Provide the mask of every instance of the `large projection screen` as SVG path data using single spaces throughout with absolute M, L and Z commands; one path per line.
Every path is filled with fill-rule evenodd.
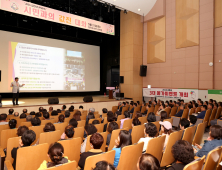
M 3 31 L 0 31 L 0 69 L 2 72 L 2 80 L 0 83 L 0 92 L 2 93 L 11 92 L 10 84 L 14 79 L 15 77 L 19 77 L 19 84 L 24 84 L 26 85 L 19 90 L 22 92 L 61 92 L 96 91 L 100 91 L 100 47 L 91 45 L 82 44 L 59 40 L 34 36 Z

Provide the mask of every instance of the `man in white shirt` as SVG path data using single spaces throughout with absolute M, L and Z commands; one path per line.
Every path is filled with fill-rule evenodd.
M 7 114 L 3 113 L 4 114 L 0 114 L 0 125 L 3 125 L 8 124 L 7 119 Z
M 22 88 L 25 84 L 20 85 L 18 81 L 20 79 L 17 77 L 15 77 L 15 81 L 11 83 L 10 87 L 12 87 L 13 99 L 12 98 L 13 105 L 18 105 L 19 105 L 18 102 L 19 94 L 19 90 L 21 86 Z M 15 98 L 16 100 L 16 104 L 15 103 Z

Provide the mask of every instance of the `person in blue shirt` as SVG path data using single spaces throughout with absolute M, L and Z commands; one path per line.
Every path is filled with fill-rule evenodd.
M 131 134 L 130 135 L 129 131 L 123 130 L 121 130 L 119 134 L 118 139 L 115 140 L 115 145 L 113 149 L 114 151 L 115 149 L 115 153 L 114 164 L 113 164 L 115 168 L 118 166 L 119 161 L 121 153 L 122 148 L 129 145 L 132 145 L 132 141 Z
M 180 111 L 174 116 L 177 117 L 182 117 L 185 105 L 184 107 L 184 105 L 180 105 Z
M 200 119 L 204 119 L 206 113 L 207 107 L 206 105 L 202 105 L 201 108 L 201 113 L 197 116 L 197 120 L 199 118 Z
M 134 112 L 134 108 L 137 107 L 137 103 L 135 103 L 134 102 L 133 107 L 130 111 L 130 113 L 133 113 Z
M 204 144 L 203 147 L 197 144 L 195 144 L 198 149 L 200 149 L 198 152 L 194 147 L 194 151 L 196 154 L 196 156 L 201 157 L 205 155 L 206 157 L 208 153 L 217 147 L 222 145 L 222 141 L 221 136 L 222 129 L 221 126 L 217 125 L 214 125 L 210 127 L 210 129 L 209 136 L 207 140 Z

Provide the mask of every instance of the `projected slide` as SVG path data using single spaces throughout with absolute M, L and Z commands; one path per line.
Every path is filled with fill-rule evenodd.
M 85 59 L 82 55 L 82 51 L 75 51 L 67 50 L 63 48 L 59 48 L 29 44 L 22 43 L 16 42 L 10 42 L 11 55 L 9 57 L 13 64 L 13 77 L 19 77 L 20 84 L 26 84 L 21 90 L 28 91 L 34 91 L 38 90 L 45 91 L 58 90 L 62 91 L 64 90 L 68 91 L 72 90 L 81 91 L 85 90 Z

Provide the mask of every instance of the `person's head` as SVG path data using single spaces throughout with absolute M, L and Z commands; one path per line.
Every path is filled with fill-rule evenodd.
M 43 129 L 44 132 L 48 132 L 55 131 L 55 127 L 51 122 L 47 122 L 49 123 L 46 123 L 44 128 Z
M 32 118 L 32 115 L 28 115 L 27 117 L 26 115 L 26 120 L 27 122 L 31 122 Z
M 146 137 L 155 137 L 157 133 L 157 129 L 156 125 L 153 125 L 155 124 L 148 122 L 150 123 L 145 124 L 144 133 Z
M 100 121 L 98 120 L 93 120 L 92 123 L 92 124 L 96 125 L 94 124 L 100 124 Z
M 132 122 L 132 128 L 134 126 L 141 125 L 141 123 L 139 119 L 138 118 L 134 118 Z
M 27 113 L 28 110 L 27 109 L 23 109 L 23 113 Z
M 126 105 L 129 105 L 129 102 L 127 100 Z
M 17 117 L 19 117 L 19 113 L 18 112 L 14 112 L 14 116 Z
M 75 110 L 71 107 L 69 107 L 69 111 L 72 112 Z
M 192 125 L 196 124 L 197 118 L 197 117 L 193 115 L 189 115 L 189 120 Z
M 88 120 L 93 119 L 95 119 L 95 117 L 94 113 L 90 112 L 88 114 Z
M 75 129 L 78 125 L 78 123 L 76 119 L 72 118 L 71 120 L 70 118 L 69 125 L 70 125 L 74 127 Z
M 52 144 L 49 148 L 48 153 L 48 155 L 51 160 L 52 161 L 48 163 L 47 168 L 49 168 L 60 164 L 64 164 L 61 162 L 63 158 L 64 149 L 63 146 L 59 143 L 55 142 L 57 143 Z
M 31 110 L 30 115 L 36 115 L 36 114 L 33 110 L 32 112 Z M 40 114 L 42 113 L 38 112 L 36 113 L 40 113 Z M 40 115 L 40 117 L 41 117 L 41 116 Z
M 26 118 L 27 115 L 24 113 L 23 112 L 20 116 L 20 119 Z
M 49 119 L 50 116 L 48 112 L 43 112 L 43 115 L 44 119 Z
M 222 107 L 222 102 L 218 102 L 218 107 Z
M 94 113 L 95 112 L 95 108 L 90 108 L 89 111 L 90 112 Z
M 184 110 L 185 109 L 185 105 L 180 105 L 180 110 Z
M 87 135 L 91 135 L 97 132 L 97 128 L 92 124 L 89 124 L 85 126 L 85 131 Z
M 10 129 L 12 129 L 16 128 L 17 122 L 17 120 L 15 119 L 11 119 L 8 124 L 9 124 Z
M 130 112 L 129 111 L 125 111 L 124 114 L 125 118 L 130 118 Z
M 70 116 L 70 112 L 71 111 L 67 110 L 65 112 L 65 118 L 68 118 Z
M 168 118 L 167 116 L 167 112 L 165 111 L 161 111 L 160 116 L 160 118 L 161 116 L 160 121 L 162 121 Z
M 17 77 L 15 77 L 15 81 L 18 82 L 19 80 L 19 78 Z
M 217 101 L 215 100 L 213 100 L 213 104 L 217 103 Z
M 222 129 L 220 125 L 214 125 L 210 127 L 209 135 L 212 140 L 216 139 L 219 140 L 221 139 L 222 135 Z
M 74 134 L 75 130 L 74 132 L 74 127 L 72 125 L 68 125 L 68 127 L 67 125 L 65 129 L 65 133 L 67 137 L 68 138 L 73 138 Z
M 79 109 L 83 109 L 83 106 L 81 105 L 80 104 Z
M 162 133 L 170 135 L 171 132 L 172 134 L 172 125 L 169 121 L 165 121 L 163 122 L 159 122 L 161 126 L 161 129 Z
M 36 137 L 36 135 L 34 131 L 32 130 L 26 130 L 22 135 L 21 139 L 19 141 L 19 145 L 22 146 L 29 146 L 35 141 Z
M 41 119 L 40 121 L 39 117 L 35 117 L 33 118 L 32 118 L 31 122 L 32 126 L 40 126 L 41 124 Z
M 182 104 L 179 102 L 178 102 L 176 103 L 176 107 L 178 107 Z
M 137 118 L 142 117 L 142 113 L 139 111 L 137 111 L 135 117 Z
M 57 116 L 58 115 L 58 111 L 57 110 L 53 110 L 51 113 L 51 116 Z
M 188 164 L 194 160 L 194 153 L 192 145 L 188 142 L 184 140 L 177 140 L 179 141 L 175 141 L 177 142 L 172 146 L 171 151 L 175 160 L 180 162 L 185 165 Z
M 213 99 L 209 99 L 209 103 L 213 103 Z
M 200 101 L 199 104 L 199 106 L 202 106 L 203 105 L 203 101 Z
M 91 135 L 90 140 L 90 144 L 93 149 L 100 149 L 103 144 L 104 140 L 102 135 L 98 133 L 95 133 Z
M 43 107 L 39 107 L 39 112 L 42 112 L 43 111 Z
M 133 107 L 137 107 L 137 103 L 135 103 L 134 102 Z
M 123 101 L 122 106 L 125 106 L 127 104 L 124 102 Z
M 64 122 L 65 118 L 65 117 L 62 113 L 60 116 L 59 114 L 58 121 L 59 122 Z
M 213 109 L 217 109 L 218 108 L 218 104 L 216 103 L 215 102 Z
M 13 114 L 14 110 L 15 109 L 10 108 L 12 109 L 9 109 L 9 114 Z
M 49 107 L 49 112 L 52 112 L 53 111 L 53 107 Z
M 108 111 L 107 116 L 107 121 L 110 122 L 115 121 L 115 117 L 112 111 Z
M 155 122 L 156 121 L 156 117 L 154 113 L 152 112 L 150 112 L 147 117 L 147 122 Z
M 82 120 L 81 119 L 80 115 L 81 117 L 81 112 L 80 111 L 75 111 L 77 112 L 73 115 L 74 116 L 72 117 L 78 121 Z
M 117 148 L 121 148 L 121 149 L 126 146 L 131 145 L 132 145 L 132 141 L 131 134 L 130 135 L 129 131 L 125 130 L 121 130 L 120 132 L 117 140 L 118 144 Z
M 0 122 L 6 122 L 7 120 L 7 114 L 3 113 L 1 114 L 0 115 Z
M 160 170 L 160 164 L 157 158 L 150 154 L 146 153 L 144 154 L 142 154 L 142 155 L 139 159 L 137 163 L 137 170 Z
M 97 162 L 96 165 L 96 167 L 92 170 L 115 170 L 115 167 L 111 164 L 105 161 L 99 161 L 101 162 Z
M 62 110 L 65 110 L 66 109 L 66 105 L 63 105 L 62 108 Z
M 108 131 L 110 133 L 112 133 L 113 130 L 119 129 L 119 127 L 117 123 L 115 122 L 110 122 L 108 126 L 107 132 Z
M 107 113 L 109 111 L 105 108 L 103 108 L 102 111 L 102 113 Z
M 198 98 L 197 102 L 199 105 L 200 101 L 203 101 L 199 98 Z
M 207 110 L 207 106 L 206 105 L 202 105 L 201 107 L 201 111 L 206 111 Z
M 206 101 L 205 100 L 204 105 L 208 105 L 208 101 Z
M 140 101 L 137 101 L 137 105 L 140 105 Z
M 19 126 L 19 128 L 17 130 L 17 134 L 18 136 L 22 136 L 25 131 L 29 130 L 30 129 L 26 126 Z
M 185 119 L 187 118 L 182 118 L 180 121 L 180 129 L 183 130 L 190 126 L 190 124 L 189 120 Z

